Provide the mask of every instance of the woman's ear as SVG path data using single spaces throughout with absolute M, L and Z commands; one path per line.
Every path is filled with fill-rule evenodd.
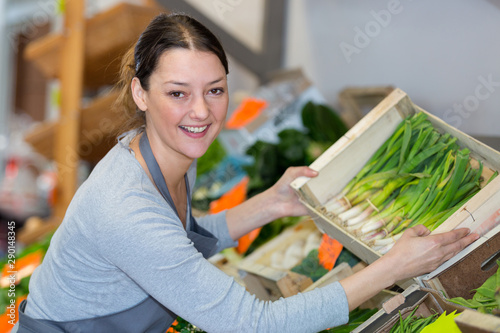
M 131 86 L 132 96 L 137 107 L 142 111 L 146 111 L 147 109 L 146 96 L 146 92 L 142 87 L 140 81 L 137 77 L 134 77 L 131 83 Z

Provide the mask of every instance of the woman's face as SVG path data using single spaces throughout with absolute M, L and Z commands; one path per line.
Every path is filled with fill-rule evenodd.
M 160 140 L 163 148 L 170 152 L 186 156 L 190 159 L 198 158 L 203 155 L 222 129 L 226 116 L 228 104 L 227 80 L 225 70 L 218 57 L 214 53 L 177 48 L 165 52 L 160 58 L 157 68 L 150 77 L 149 91 L 144 91 L 136 79 L 132 86 L 134 97 L 139 108 L 146 112 L 146 124 L 150 140 Z

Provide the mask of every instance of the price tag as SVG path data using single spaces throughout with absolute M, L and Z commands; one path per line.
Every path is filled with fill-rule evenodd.
M 328 270 L 331 270 L 334 266 L 343 248 L 342 244 L 336 240 L 331 238 L 327 234 L 323 234 L 321 243 L 318 252 L 319 261 L 322 266 Z
M 264 100 L 253 98 L 245 98 L 236 110 L 234 110 L 230 117 L 227 121 L 225 125 L 227 129 L 239 129 L 244 127 L 249 124 L 259 116 L 263 110 L 267 107 L 268 103 Z

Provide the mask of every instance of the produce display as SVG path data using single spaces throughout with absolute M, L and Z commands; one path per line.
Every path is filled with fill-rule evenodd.
M 177 317 L 177 318 L 172 325 L 167 331 L 166 333 L 192 333 L 196 332 L 197 333 L 201 333 L 205 332 L 206 333 L 205 331 L 193 325 L 187 321 L 180 317 Z
M 208 172 L 216 167 L 227 155 L 225 150 L 218 140 L 219 139 L 215 139 L 209 147 L 204 155 L 197 159 L 197 175 L 198 177 Z
M 388 140 L 380 147 L 359 172 L 345 187 L 342 191 L 319 208 L 327 217 L 376 251 L 382 254 L 386 253 L 407 228 L 422 224 L 432 231 L 447 219 L 460 207 L 481 189 L 483 165 L 479 160 L 477 169 L 471 165 L 470 151 L 466 148 L 461 149 L 450 134 L 440 134 L 427 118 L 425 113 L 419 112 L 406 118 L 402 121 Z M 492 180 L 499 172 L 495 172 L 488 182 Z
M 300 263 L 291 269 L 291 271 L 311 278 L 314 283 L 320 278 L 325 275 L 329 271 L 324 266 L 320 264 L 319 255 L 318 249 L 312 249 L 307 255 Z M 353 255 L 350 251 L 345 248 L 343 248 L 340 254 L 335 263 L 335 267 L 341 263 L 346 263 L 352 267 L 356 265 L 361 260 Z
M 301 112 L 302 119 L 305 130 L 301 131 L 294 129 L 286 129 L 278 133 L 279 143 L 273 143 L 258 141 L 247 149 L 246 154 L 253 158 L 253 164 L 243 167 L 250 178 L 247 195 L 251 197 L 266 190 L 277 182 L 288 167 L 309 165 L 316 159 L 329 147 L 347 132 L 347 127 L 333 109 L 325 105 L 309 102 L 304 105 Z M 249 255 L 259 246 L 276 236 L 284 229 L 291 226 L 301 218 L 282 218 L 263 226 L 257 238 L 250 246 L 245 255 Z
M 500 261 L 497 261 L 498 268 L 496 273 L 487 279 L 479 288 L 475 290 L 475 293 L 472 299 L 467 300 L 461 297 L 459 297 L 448 299 L 452 302 L 468 308 L 474 309 L 480 312 L 500 316 Z
M 13 264 L 15 265 L 15 269 L 10 268 L 11 261 L 9 261 L 7 257 L 0 259 L 0 267 L 2 267 L 2 274 L 0 294 L 0 313 L 4 313 L 11 300 L 9 289 L 10 287 L 7 278 L 9 275 L 6 271 L 17 271 L 18 277 L 20 280 L 16 281 L 15 293 L 15 297 L 19 299 L 28 295 L 29 291 L 29 281 L 31 277 L 31 273 L 42 260 L 48 249 L 52 235 L 53 234 L 48 234 L 42 241 L 33 244 L 25 248 L 18 253 Z
M 347 324 L 342 325 L 319 332 L 322 333 L 345 333 L 350 332 L 356 328 L 367 320 L 379 310 L 377 309 L 362 309 L 358 307 L 349 313 L 349 320 Z
M 303 108 L 301 112 L 302 119 L 305 130 L 301 131 L 294 129 L 286 129 L 278 133 L 279 143 L 264 142 L 259 140 L 247 149 L 246 154 L 252 157 L 255 162 L 251 165 L 244 168 L 250 177 L 250 182 L 248 192 L 249 197 L 259 193 L 269 188 L 281 177 L 288 167 L 309 165 L 329 147 L 347 132 L 347 128 L 334 110 L 325 105 L 308 102 Z
M 390 331 L 390 333 L 416 333 L 420 332 L 427 326 L 433 323 L 437 319 L 438 315 L 437 313 L 432 315 L 428 317 L 419 317 L 414 314 L 418 308 L 418 306 L 410 313 L 411 314 L 404 319 L 403 318 L 400 311 L 399 316 L 399 321 L 394 325 Z
M 321 242 L 321 233 L 318 231 L 309 233 L 306 239 L 299 239 L 294 242 L 289 246 L 281 251 L 276 251 L 272 253 L 270 266 L 277 269 L 283 270 L 287 270 L 291 269 L 302 261 L 313 250 L 318 248 Z

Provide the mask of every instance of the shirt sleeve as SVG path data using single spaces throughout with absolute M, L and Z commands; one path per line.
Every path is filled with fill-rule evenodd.
M 226 219 L 226 210 L 216 214 L 207 215 L 196 219 L 200 226 L 211 232 L 214 236 L 218 238 L 217 251 L 220 251 L 226 248 L 233 247 L 237 246 L 238 242 L 233 240 L 230 235 L 229 232 Z
M 97 248 L 112 263 L 126 274 L 147 293 L 173 312 L 199 327 L 209 332 L 317 332 L 326 328 L 346 323 L 348 319 L 348 308 L 347 299 L 343 289 L 339 283 L 331 284 L 323 288 L 300 294 L 273 302 L 259 300 L 231 278 L 206 260 L 194 247 L 181 224 L 167 206 L 155 202 L 148 193 L 135 192 L 121 196 L 117 201 L 114 211 L 113 220 L 100 223 L 96 234 Z

